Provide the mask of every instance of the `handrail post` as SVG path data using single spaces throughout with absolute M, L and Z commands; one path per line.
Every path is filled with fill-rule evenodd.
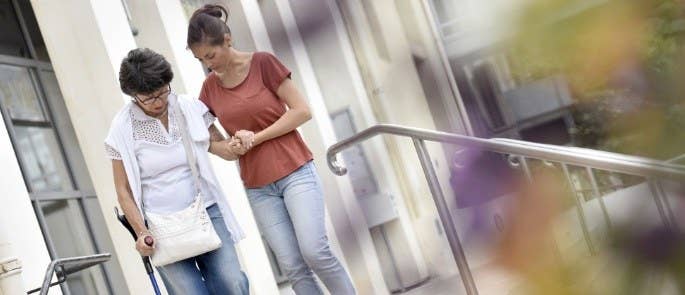
M 523 171 L 525 177 L 529 184 L 532 184 L 534 180 L 532 171 L 531 170 L 526 157 L 521 155 L 515 157 L 519 158 L 518 159 L 521 167 Z M 555 258 L 560 265 L 563 261 L 561 253 L 561 250 L 555 237 L 554 236 L 554 231 L 550 231 L 550 237 L 549 242 L 553 250 Z
M 366 129 L 329 147 L 327 151 L 328 166 L 333 173 L 340 176 L 346 174 L 346 169 L 338 159 L 337 154 L 346 148 L 378 135 L 386 134 L 412 138 L 447 237 L 453 256 L 461 275 L 467 294 L 478 294 L 452 218 L 425 145 L 425 141 L 449 143 L 465 148 L 472 148 L 510 155 L 510 161 L 516 158 L 520 160 L 520 168 L 530 183 L 534 180 L 526 159 L 531 159 L 589 168 L 588 173 L 593 169 L 604 170 L 630 175 L 645 177 L 653 194 L 657 208 L 665 225 L 672 228 L 677 225 L 666 193 L 658 180 L 685 181 L 685 165 L 682 165 L 646 158 L 580 148 L 549 145 L 509 139 L 485 139 L 451 133 L 390 124 L 377 124 Z M 594 178 L 593 188 L 602 207 L 604 215 L 610 226 L 610 219 L 602 198 L 598 193 L 597 182 Z M 552 233 L 551 242 L 558 260 L 562 260 L 560 249 Z
M 603 196 L 599 190 L 599 186 L 594 173 L 593 169 L 590 167 L 586 167 L 586 171 L 590 179 L 593 191 L 593 192 L 599 203 L 602 211 L 605 222 L 609 231 L 613 231 L 613 226 L 611 221 L 610 216 L 605 204 Z
M 676 218 L 671 207 L 669 198 L 668 194 L 664 191 L 662 181 L 661 181 L 657 179 L 655 181 L 655 185 L 657 190 L 662 198 L 663 201 L 665 206 L 666 212 L 671 223 L 671 224 L 675 230 L 679 230 L 679 226 Z
M 673 230 L 674 228 L 672 224 L 671 225 L 671 220 L 667 216 L 665 210 L 664 205 L 660 196 L 656 183 L 656 179 L 651 178 L 647 180 L 649 188 L 651 192 L 657 209 L 663 223 L 666 228 Z
M 429 186 L 443 226 L 454 258 L 456 263 L 466 291 L 470 295 L 477 295 L 478 293 L 470 268 L 467 261 L 455 226 L 453 222 L 443 193 L 438 181 L 438 179 L 427 150 L 424 141 L 420 139 L 413 138 L 413 142 L 415 146 L 418 156 Z
M 577 213 L 580 223 L 583 235 L 591 255 L 596 255 L 596 254 L 588 226 L 587 224 L 583 206 L 579 199 L 579 195 L 575 187 L 568 168 L 566 164 L 561 163 L 562 170 L 565 176 L 570 189 L 572 193 Z

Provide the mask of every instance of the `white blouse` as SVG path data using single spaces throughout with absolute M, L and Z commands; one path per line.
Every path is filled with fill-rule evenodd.
M 169 104 L 168 117 L 168 131 L 164 127 L 160 120 L 146 115 L 137 105 L 132 107 L 129 113 L 133 127 L 133 134 L 135 155 L 140 171 L 142 195 L 145 211 L 156 213 L 172 213 L 185 208 L 191 204 L 197 193 L 193 178 L 184 148 L 179 127 L 176 123 L 174 108 L 174 104 Z M 206 182 L 201 179 L 200 184 L 206 208 L 217 202 L 208 191 Z M 113 147 L 105 144 L 107 158 L 121 160 L 121 154 Z M 215 118 L 205 107 L 203 117 L 207 128 L 214 122 Z

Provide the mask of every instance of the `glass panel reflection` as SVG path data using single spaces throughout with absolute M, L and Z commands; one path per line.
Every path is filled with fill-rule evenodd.
M 31 76 L 28 69 L 24 68 L 6 65 L 0 65 L 0 102 L 8 111 L 11 118 L 17 120 L 40 121 L 46 121 L 45 117 L 35 89 L 33 85 Z
M 21 152 L 18 153 L 22 160 L 22 167 L 30 192 L 58 191 L 73 190 L 68 172 L 57 140 L 52 130 L 47 128 L 18 126 L 15 126 L 16 143 L 16 149 Z

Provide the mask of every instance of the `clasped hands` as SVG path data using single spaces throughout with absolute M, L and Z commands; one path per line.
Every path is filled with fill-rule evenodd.
M 255 138 L 255 133 L 251 131 L 245 130 L 239 130 L 230 139 L 222 140 L 224 141 L 212 142 L 215 146 L 214 150 L 216 155 L 227 160 L 234 160 L 238 157 L 243 155 L 249 151 L 253 147 Z

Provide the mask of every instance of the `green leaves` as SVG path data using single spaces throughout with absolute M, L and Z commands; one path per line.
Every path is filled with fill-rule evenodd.
M 522 16 L 518 33 L 511 43 L 511 69 L 515 79 L 521 83 L 533 81 L 547 76 L 562 73 L 567 78 L 576 102 L 575 116 L 577 127 L 576 137 L 581 144 L 589 147 L 663 158 L 685 153 L 685 116 L 682 111 L 685 103 L 685 6 L 682 0 L 619 0 L 599 1 L 533 0 Z

